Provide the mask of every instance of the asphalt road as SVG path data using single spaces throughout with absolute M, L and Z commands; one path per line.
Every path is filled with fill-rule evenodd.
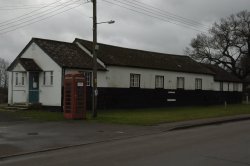
M 13 166 L 50 166 L 54 165 L 67 166 L 75 166 L 79 165 L 92 166 L 128 166 L 132 165 L 137 166 L 190 166 L 241 166 L 250 165 L 250 121 L 243 121 L 239 122 L 229 123 L 226 124 L 202 127 L 156 134 L 107 142 L 92 144 L 71 148 L 54 151 L 22 156 L 10 158 L 4 160 L 0 160 L 0 165 Z

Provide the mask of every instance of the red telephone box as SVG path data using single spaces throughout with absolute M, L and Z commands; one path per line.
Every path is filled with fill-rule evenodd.
M 83 75 L 81 74 L 68 74 L 65 76 L 64 83 L 64 117 L 67 119 L 86 119 L 86 81 Z

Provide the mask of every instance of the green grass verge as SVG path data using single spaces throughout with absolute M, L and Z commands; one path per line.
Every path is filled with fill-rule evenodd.
M 91 119 L 91 113 L 87 113 L 88 121 L 89 122 L 114 123 L 118 124 L 141 125 L 153 125 L 163 123 L 200 119 L 228 116 L 244 114 L 250 114 L 250 105 L 238 104 L 240 105 L 228 105 L 227 109 L 223 106 L 218 106 L 196 107 L 187 107 L 165 108 L 142 109 L 118 110 L 107 110 L 105 111 L 99 110 L 97 119 Z M 34 121 L 65 121 L 64 116 L 63 118 L 63 113 L 59 112 L 52 112 L 40 110 L 11 111 L 0 109 L 0 116 L 3 115 L 7 118 L 18 119 L 24 119 Z
M 240 105 L 228 105 L 226 110 L 224 106 L 218 106 L 196 107 L 189 107 L 167 108 L 144 109 L 123 110 L 99 111 L 98 116 L 96 119 L 89 118 L 90 121 L 109 123 L 127 124 L 134 125 L 153 125 L 163 123 L 191 120 L 197 119 L 201 119 L 217 117 L 229 116 L 243 114 L 250 114 L 250 105 Z
M 65 120 L 62 113 L 60 112 L 52 112 L 41 110 L 22 110 L 12 111 L 1 109 L 0 110 L 1 115 L 12 120 L 21 120 L 38 121 L 63 121 Z

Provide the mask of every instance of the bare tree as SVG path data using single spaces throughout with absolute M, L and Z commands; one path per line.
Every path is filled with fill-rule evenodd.
M 8 79 L 7 68 L 9 64 L 7 61 L 1 58 L 0 59 L 0 87 L 7 88 L 8 84 Z
M 219 23 L 214 23 L 213 27 L 209 30 L 208 34 L 199 34 L 196 38 L 192 39 L 191 43 L 191 47 L 186 48 L 186 53 L 194 59 L 198 61 L 207 63 L 216 64 L 232 72 L 232 73 L 240 78 L 244 78 L 250 74 L 250 63 L 248 62 L 250 58 L 250 12 L 246 11 L 239 12 L 241 13 L 231 15 L 231 16 L 226 18 L 222 18 Z

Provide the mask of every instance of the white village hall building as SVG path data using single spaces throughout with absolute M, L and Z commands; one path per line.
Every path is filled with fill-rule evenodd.
M 242 84 L 241 81 L 224 70 L 216 66 L 201 64 L 196 62 L 187 56 L 173 55 L 133 49 L 125 48 L 103 44 L 99 44 L 98 57 L 98 107 L 102 108 L 145 107 L 152 107 L 174 105 L 218 104 L 226 101 L 230 103 L 236 103 L 241 101 Z M 8 68 L 9 79 L 8 102 L 11 105 L 22 103 L 27 105 L 36 103 L 40 103 L 44 106 L 57 107 L 61 107 L 63 103 L 63 82 L 65 74 L 77 71 L 83 73 L 86 77 L 88 86 L 87 95 L 87 104 L 90 105 L 91 99 L 91 80 L 93 59 L 91 53 L 92 47 L 92 43 L 86 40 L 78 39 L 71 43 L 37 38 L 33 38 L 26 46 Z

